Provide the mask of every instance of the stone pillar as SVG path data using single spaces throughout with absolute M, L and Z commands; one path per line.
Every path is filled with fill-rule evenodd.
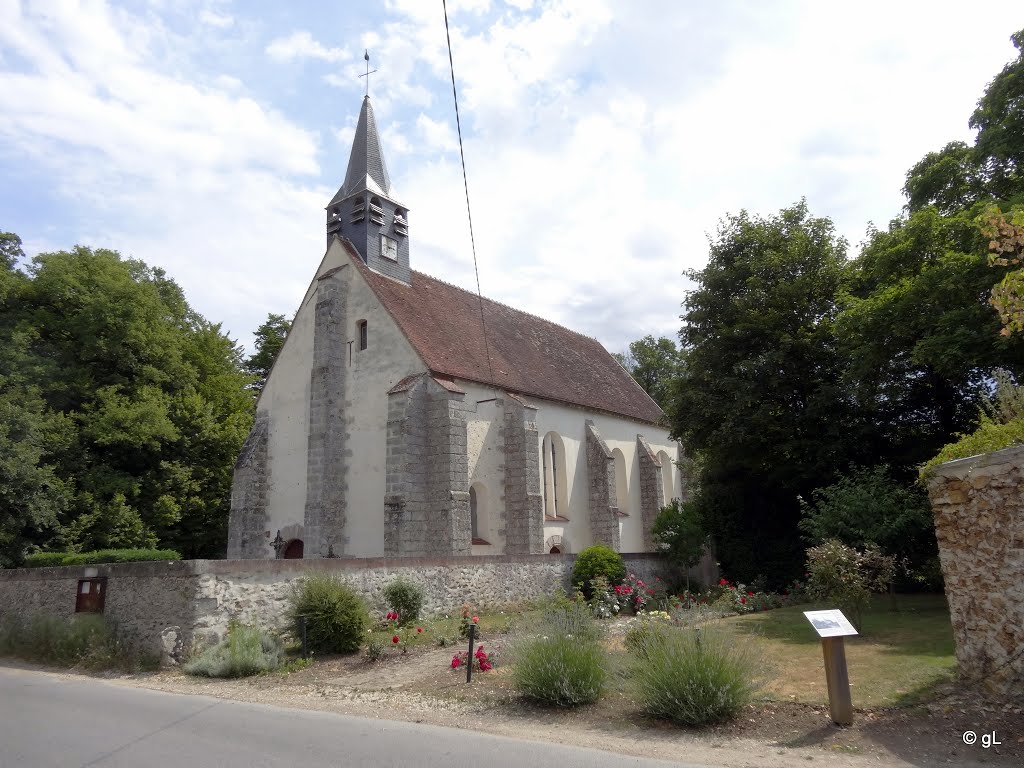
M 541 492 L 540 463 L 540 442 L 536 421 L 537 409 L 514 395 L 506 394 L 504 409 L 505 492 L 505 554 L 539 554 L 544 552 L 543 517 L 543 498 Z
M 640 502 L 641 509 L 644 551 L 651 552 L 656 551 L 655 543 L 653 539 L 652 531 L 655 520 L 660 511 L 666 504 L 662 474 L 662 465 L 643 436 L 637 434 L 637 450 L 639 458 Z
M 616 476 L 613 456 L 591 420 L 586 420 L 586 449 L 589 490 L 589 508 L 591 536 L 595 544 L 604 544 L 617 552 L 620 548 L 619 520 L 616 493 Z
M 677 443 L 677 456 L 675 465 L 679 471 L 679 490 L 677 495 L 681 502 L 689 501 L 691 497 L 690 488 L 690 470 L 692 463 L 690 459 L 686 456 L 681 443 Z
M 945 463 L 936 468 L 926 484 L 934 513 L 940 559 L 952 622 L 959 672 L 970 678 L 985 678 L 986 686 L 999 691 L 1019 691 L 1024 684 L 1024 656 L 1019 654 L 1024 645 L 1024 446 L 1015 446 L 992 453 Z
M 311 372 L 307 473 L 307 493 L 305 509 L 305 557 L 326 557 L 330 552 L 339 557 L 345 555 L 347 540 L 345 535 L 346 513 L 346 457 L 345 393 L 346 370 L 344 363 L 347 321 L 347 273 L 341 268 L 326 273 L 318 279 L 314 326 L 313 361 Z
M 240 559 L 273 558 L 273 550 L 269 548 L 266 533 L 268 522 L 267 493 L 269 481 L 268 447 L 269 433 L 269 414 L 265 411 L 257 413 L 254 425 L 242 447 L 234 470 L 229 518 L 227 559 Z

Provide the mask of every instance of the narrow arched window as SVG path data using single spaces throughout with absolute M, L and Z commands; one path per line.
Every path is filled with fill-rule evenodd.
M 664 494 L 664 501 L 667 505 L 675 495 L 674 491 L 673 472 L 674 466 L 667 452 L 661 450 L 658 454 L 658 458 L 661 465 L 661 471 Z
M 471 536 L 472 545 L 490 545 L 488 537 L 492 535 L 488 491 L 486 486 L 482 483 L 477 482 L 470 486 L 469 497 Z
M 557 433 L 552 431 L 546 434 L 541 445 L 542 474 L 544 509 L 545 519 L 568 519 L 567 483 L 564 445 L 562 439 Z
M 477 501 L 477 495 L 475 487 L 471 487 L 469 492 L 470 506 L 471 536 L 474 539 L 479 539 L 479 529 Z
M 616 500 L 618 509 L 620 514 L 628 516 L 630 512 L 630 507 L 628 491 L 628 484 L 627 467 L 624 455 L 620 449 L 616 448 L 612 452 L 614 461 L 614 465 L 616 485 Z
M 366 320 L 360 320 L 357 324 L 357 328 L 359 344 L 359 350 L 366 350 L 368 346 L 368 324 Z

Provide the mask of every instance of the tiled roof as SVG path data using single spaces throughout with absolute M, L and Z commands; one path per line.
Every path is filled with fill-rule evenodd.
M 599 410 L 650 423 L 661 422 L 663 411 L 597 341 L 548 321 L 485 298 L 483 308 L 491 366 L 488 362 L 481 324 L 480 301 L 478 295 L 413 270 L 411 287 L 370 270 L 349 246 L 350 255 L 385 308 L 390 313 L 431 372 L 490 385 L 512 392 Z

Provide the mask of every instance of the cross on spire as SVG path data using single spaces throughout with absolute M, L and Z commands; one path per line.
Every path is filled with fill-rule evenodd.
M 366 63 L 366 73 L 359 75 L 360 78 L 365 77 L 366 79 L 366 96 L 368 96 L 369 82 L 369 75 L 377 72 L 377 69 L 371 70 L 369 68 L 369 62 L 370 58 L 367 50 L 364 49 L 364 59 Z

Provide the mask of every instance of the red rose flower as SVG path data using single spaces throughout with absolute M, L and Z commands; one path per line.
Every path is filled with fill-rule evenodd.
M 451 663 L 451 667 L 454 669 L 459 667 L 460 665 L 460 661 L 458 657 L 459 656 L 454 656 Z
M 421 627 L 417 627 L 417 633 L 422 633 L 423 629 Z
M 472 619 L 472 621 L 474 624 L 479 622 L 479 617 L 477 616 L 473 616 Z
M 743 597 L 742 596 L 741 601 L 742 604 L 746 604 L 747 601 L 745 597 Z
M 393 644 L 395 644 L 399 643 L 400 639 L 398 635 L 393 635 L 392 640 Z

